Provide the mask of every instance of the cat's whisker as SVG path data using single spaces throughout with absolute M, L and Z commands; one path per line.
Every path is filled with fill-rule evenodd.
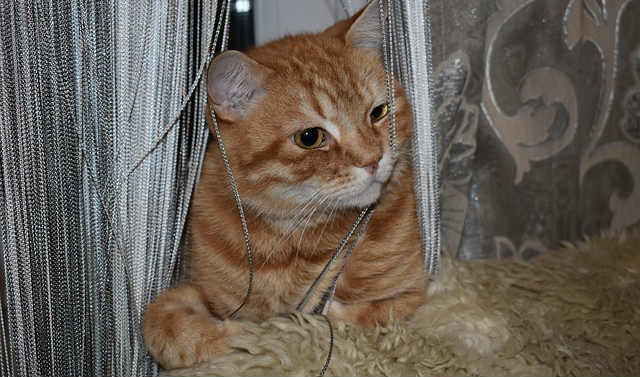
M 325 231 L 327 228 L 328 224 L 333 222 L 332 219 L 334 219 L 335 210 L 337 209 L 338 200 L 337 198 L 333 198 L 331 202 L 329 203 L 329 207 L 330 209 L 329 214 L 322 228 L 320 233 L 317 238 L 317 240 L 314 247 L 314 251 L 317 251 L 318 247 L 320 244 Z
M 325 201 L 330 197 L 319 190 L 313 194 L 307 201 L 302 210 L 291 219 L 290 222 L 285 231 L 275 243 L 274 247 L 270 250 L 263 263 L 262 266 L 267 263 L 274 253 L 276 253 L 281 246 L 292 237 L 304 222 L 304 219 L 308 217 L 310 219 L 314 213 L 320 206 Z
M 336 201 L 336 199 L 327 194 L 322 202 L 318 204 L 318 208 L 324 204 L 327 200 L 328 199 L 330 199 L 329 204 L 328 206 L 327 204 L 327 208 L 331 208 L 332 206 Z M 298 258 L 302 240 L 304 233 L 304 229 L 303 232 L 300 238 L 298 243 L 298 247 L 296 249 L 296 254 L 294 258 L 296 258 L 294 260 Z M 307 219 L 309 220 L 312 218 L 310 217 Z M 317 246 L 318 240 L 316 243 L 316 248 Z
M 306 208 L 313 203 L 316 199 L 322 195 L 322 191 L 320 190 L 315 190 L 310 196 L 299 203 L 290 211 L 297 214 L 296 215 L 296 216 L 305 211 Z
M 341 185 L 330 184 L 317 189 L 306 199 L 297 205 L 291 210 L 294 214 L 288 221 L 288 223 L 282 231 L 280 236 L 266 256 L 262 266 L 266 264 L 274 254 L 278 252 L 282 246 L 294 236 L 302 229 L 297 243 L 296 252 L 296 258 L 297 258 L 306 230 L 314 216 L 328 201 L 330 205 L 326 205 L 330 215 L 326 219 L 324 228 L 326 228 L 326 224 L 334 215 L 340 200 L 334 195 L 341 190 Z
M 322 194 L 321 190 L 315 190 L 309 197 L 305 199 L 289 211 L 292 212 L 299 212 L 300 208 L 308 206 L 315 199 Z M 263 208 L 256 209 L 254 215 L 257 218 L 261 217 L 272 209 L 268 207 L 261 207 Z M 272 214 L 270 215 L 278 217 L 277 215 Z M 285 229 L 286 232 L 289 229 Z
M 316 211 L 329 199 L 329 196 L 325 196 L 322 201 L 320 201 L 316 207 L 314 209 L 307 217 L 306 223 L 304 224 L 298 243 L 296 250 L 297 254 L 299 249 L 300 249 L 305 232 L 308 227 L 311 220 Z
M 309 205 L 313 203 L 313 202 L 318 196 L 323 195 L 329 197 L 333 196 L 335 194 L 336 190 L 335 191 L 336 185 L 329 185 L 322 187 L 318 188 L 312 195 L 291 211 L 294 212 L 298 212 L 292 220 L 298 220 L 303 217 L 304 217 L 304 213 Z M 304 208 L 299 207 L 304 203 Z
M 281 232 L 284 237 L 291 232 L 300 218 L 302 218 L 308 206 L 312 205 L 314 201 L 323 193 L 319 191 L 314 192 L 311 196 L 295 206 L 290 212 L 296 213 L 293 217 L 289 219 L 289 223 Z
M 296 258 L 298 257 L 299 251 L 301 247 L 303 238 L 306 230 L 313 215 L 319 207 L 317 205 L 309 214 L 307 217 L 306 223 L 302 226 L 302 230 L 300 234 L 296 248 Z
M 326 195 L 323 195 L 315 202 L 311 206 L 305 207 L 305 209 L 301 211 L 299 215 L 292 220 L 290 225 L 292 226 L 288 233 L 289 237 L 293 236 L 298 229 L 306 226 L 313 215 L 320 206 L 330 197 Z

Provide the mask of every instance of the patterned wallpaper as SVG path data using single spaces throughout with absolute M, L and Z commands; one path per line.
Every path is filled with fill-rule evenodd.
M 442 213 L 443 248 L 461 258 L 496 257 L 529 258 L 569 241 L 638 223 L 640 219 L 640 21 L 640 0 L 432 0 L 431 4 L 437 119 L 441 132 Z

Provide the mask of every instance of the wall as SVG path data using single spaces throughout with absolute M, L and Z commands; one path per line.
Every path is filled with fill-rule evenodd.
M 254 16 L 256 31 L 256 44 L 260 45 L 288 34 L 295 34 L 303 32 L 313 32 L 320 31 L 339 20 L 345 18 L 346 14 L 341 1 L 337 0 L 255 0 L 254 5 Z M 367 2 L 364 0 L 351 0 L 344 3 L 351 3 L 352 14 L 360 8 Z

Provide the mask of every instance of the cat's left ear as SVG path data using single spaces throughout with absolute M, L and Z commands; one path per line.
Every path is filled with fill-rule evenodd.
M 265 67 L 241 52 L 229 50 L 216 57 L 210 64 L 207 75 L 207 90 L 209 99 L 218 117 L 232 122 L 242 120 L 250 109 L 265 93 L 263 86 L 266 78 L 271 72 L 270 68 Z
M 382 7 L 386 8 L 386 0 L 373 0 L 355 16 L 355 20 L 349 29 L 346 35 L 346 42 L 354 46 L 376 52 L 382 56 L 383 42 L 383 27 L 380 16 L 380 2 L 383 2 Z M 386 17 L 385 8 L 383 11 L 383 17 Z

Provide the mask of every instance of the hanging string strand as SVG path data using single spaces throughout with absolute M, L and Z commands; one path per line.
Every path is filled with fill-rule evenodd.
M 329 366 L 331 361 L 333 351 L 334 343 L 334 333 L 332 324 L 329 318 L 325 315 L 321 315 L 322 319 L 323 317 L 327 323 L 329 329 L 330 335 L 329 349 L 325 363 L 319 375 L 319 377 L 323 377 L 328 369 Z
M 248 285 L 245 296 L 241 304 L 231 313 L 230 318 L 234 318 L 237 314 L 247 303 L 252 292 L 254 275 L 253 270 L 253 254 L 247 222 L 237 184 L 231 168 L 230 163 L 215 114 L 212 107 L 210 112 L 214 127 L 216 137 L 218 145 L 233 194 L 240 217 L 247 255 L 249 272 Z
M 315 292 L 318 286 L 342 252 L 357 229 L 361 222 L 366 216 L 370 209 L 368 206 L 367 208 L 363 209 L 347 234 L 343 239 L 338 247 L 324 267 L 308 289 L 296 308 L 297 311 L 304 311 L 308 303 Z

